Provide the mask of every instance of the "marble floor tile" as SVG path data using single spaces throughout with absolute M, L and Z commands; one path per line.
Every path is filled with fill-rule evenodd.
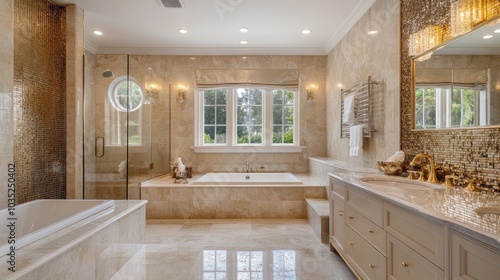
M 158 279 L 181 280 L 312 280 L 356 279 L 348 267 L 336 253 L 330 251 L 328 245 L 322 244 L 306 220 L 263 219 L 257 220 L 207 219 L 209 220 L 148 220 L 146 228 L 146 242 L 121 268 L 111 279 L 116 280 L 154 280 Z

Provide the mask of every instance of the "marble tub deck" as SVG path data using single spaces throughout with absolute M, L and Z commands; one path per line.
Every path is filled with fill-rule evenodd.
M 260 219 L 264 218 L 283 219 L 307 219 L 307 213 L 306 198 L 326 199 L 326 182 L 316 177 L 304 174 L 293 174 L 302 181 L 303 185 L 246 185 L 234 186 L 226 185 L 222 186 L 212 185 L 191 185 L 200 175 L 195 176 L 186 184 L 175 184 L 173 179 L 167 175 L 141 183 L 141 198 L 149 201 L 146 207 L 146 215 L 148 219 Z
M 131 255 L 139 250 L 145 239 L 145 205 L 148 201 L 115 201 L 114 207 L 106 209 L 28 245 L 15 251 L 15 273 L 7 270 L 12 264 L 7 263 L 9 256 L 0 256 L 0 279 L 36 280 L 55 279 L 90 279 L 103 280 L 110 279 L 127 260 L 127 254 Z M 115 254 L 115 249 L 126 247 L 126 254 Z
M 321 243 L 306 220 L 298 219 L 253 219 L 239 220 L 233 219 L 211 220 L 147 220 L 145 243 L 111 279 L 116 280 L 167 279 L 171 280 L 252 279 L 313 280 L 356 279 L 348 267 L 336 253 L 330 251 L 328 246 Z M 125 249 L 115 248 L 122 254 Z

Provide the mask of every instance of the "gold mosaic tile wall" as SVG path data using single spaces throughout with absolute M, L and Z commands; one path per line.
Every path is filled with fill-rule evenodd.
M 402 148 L 408 156 L 424 152 L 434 155 L 436 163 L 441 163 L 446 171 L 455 173 L 461 178 L 460 182 L 467 178 L 476 177 L 483 179 L 481 186 L 486 189 L 494 189 L 499 190 L 500 174 L 500 128 L 469 129 L 426 131 L 412 131 L 412 115 L 411 70 L 411 59 L 408 52 L 409 35 L 430 24 L 449 26 L 450 18 L 450 0 L 430 0 L 426 1 L 406 0 L 401 0 L 401 138 Z M 445 29 L 445 40 L 450 37 Z
M 14 6 L 15 21 L 14 26 L 14 136 L 14 161 L 16 165 L 16 197 L 17 203 L 46 198 L 55 199 L 61 199 L 66 197 L 66 149 L 65 54 L 65 9 L 50 3 L 46 0 L 16 0 Z

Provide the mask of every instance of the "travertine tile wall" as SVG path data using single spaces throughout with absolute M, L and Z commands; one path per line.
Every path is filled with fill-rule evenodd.
M 7 208 L 7 200 L 8 166 L 14 162 L 13 159 L 13 78 L 14 72 L 13 68 L 14 44 L 14 4 L 13 0 L 0 0 L 0 33 L 0 123 L 0 209 Z
M 266 171 L 287 171 L 299 173 L 308 173 L 308 155 L 324 156 L 326 152 L 325 99 L 325 78 L 326 56 L 248 56 L 246 60 L 239 56 L 195 56 L 193 60 L 188 56 L 132 56 L 141 65 L 152 68 L 152 71 L 164 79 L 164 90 L 161 94 L 167 95 L 169 85 L 171 85 L 171 157 L 165 154 L 163 160 L 170 163 L 173 158 L 182 157 L 185 163 L 192 166 L 195 173 L 202 173 L 212 171 L 233 171 L 237 168 L 242 171 L 247 161 L 253 169 L 264 165 Z M 300 76 L 301 104 L 300 108 L 301 120 L 301 144 L 308 147 L 303 153 L 278 154 L 247 153 L 241 154 L 196 154 L 191 148 L 194 144 L 194 97 L 196 93 L 194 88 L 195 74 L 196 69 L 300 69 Z M 305 88 L 310 83 L 317 83 L 319 88 L 312 103 L 308 103 L 305 96 Z M 177 94 L 176 87 L 180 82 L 189 86 L 185 102 L 181 103 L 176 102 Z M 114 56 L 98 56 L 96 63 L 97 67 L 108 67 L 113 66 Z M 97 91 L 103 90 L 97 82 Z
M 395 0 L 375 1 L 369 10 L 344 37 L 328 56 L 326 83 L 327 96 L 326 100 L 327 116 L 327 155 L 331 158 L 344 161 L 366 167 L 376 167 L 377 161 L 386 159 L 400 148 L 400 128 L 399 101 L 400 95 L 399 62 L 398 54 L 400 49 L 399 38 L 399 20 L 400 8 L 399 1 Z M 337 84 L 341 84 L 343 89 L 347 89 L 367 79 L 368 76 L 380 82 L 374 89 L 372 97 L 372 110 L 373 128 L 378 131 L 370 138 L 364 138 L 363 145 L 363 157 L 349 157 L 349 139 L 341 139 L 340 134 L 341 118 L 340 114 L 341 106 L 341 89 Z M 366 33 L 371 30 L 377 30 L 378 34 L 372 37 Z
M 470 177 L 475 174 L 489 182 L 482 187 L 499 189 L 500 174 L 498 170 L 500 162 L 500 128 L 467 129 L 459 130 L 412 131 L 412 114 L 411 69 L 411 58 L 408 52 L 409 35 L 419 30 L 428 24 L 440 24 L 449 25 L 450 13 L 450 1 L 446 0 L 414 1 L 410 0 L 401 0 L 401 132 L 402 136 L 401 143 L 402 149 L 408 154 L 413 155 L 424 152 L 433 155 L 437 163 L 443 164 L 445 168 L 454 170 L 461 177 Z M 495 13 L 500 13 L 498 8 Z
M 66 122 L 66 171 L 67 175 L 66 180 L 66 197 L 72 199 L 83 199 L 83 153 L 82 149 L 83 121 L 83 92 L 84 88 L 83 81 L 83 57 L 85 52 L 84 43 L 84 12 L 82 8 L 76 5 L 67 5 L 65 9 L 66 24 L 65 28 L 66 42 Z
M 45 0 L 15 0 L 14 5 L 15 18 L 14 33 L 14 97 L 13 101 L 14 121 L 14 161 L 16 165 L 17 196 L 15 200 L 19 203 L 41 198 L 66 198 L 66 124 L 65 33 L 65 13 L 64 9 Z

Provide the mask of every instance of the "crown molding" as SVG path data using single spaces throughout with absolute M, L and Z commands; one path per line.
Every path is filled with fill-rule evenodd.
M 97 46 L 91 42 L 87 40 L 85 40 L 84 43 L 85 50 L 86 50 L 94 54 L 98 53 L 97 52 Z
M 341 27 L 328 41 L 323 48 L 323 52 L 327 54 L 331 52 L 331 51 L 341 40 L 347 33 L 359 20 L 370 8 L 377 0 L 362 0 L 347 18 L 347 20 L 343 23 Z
M 116 47 L 98 47 L 95 53 L 98 54 L 119 54 L 142 55 L 327 55 L 322 48 L 168 48 L 160 47 L 156 48 L 154 47 L 138 48 Z

